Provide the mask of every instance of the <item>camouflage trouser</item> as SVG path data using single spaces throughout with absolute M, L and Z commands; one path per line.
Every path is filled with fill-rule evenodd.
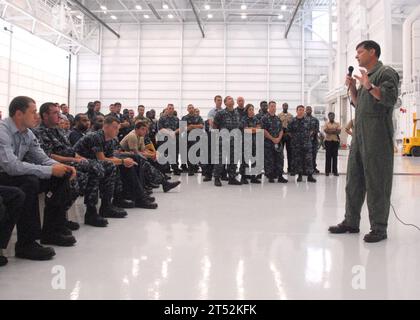
M 281 145 L 276 151 L 275 146 L 272 142 L 265 142 L 264 147 L 264 172 L 266 176 L 270 179 L 274 179 L 279 178 L 282 174 L 282 160 L 283 158 Z
M 312 143 L 312 156 L 313 170 L 317 169 L 317 165 L 316 161 L 318 150 L 318 139 L 316 138 L 311 141 Z
M 226 160 L 228 159 L 223 159 L 223 155 L 222 148 L 223 145 L 221 141 L 219 143 L 219 159 L 218 164 L 214 164 L 214 177 L 217 178 L 221 178 L 225 173 L 225 164 L 227 168 L 227 173 L 229 177 L 229 178 L 233 178 L 236 176 L 237 164 L 235 163 L 234 154 L 234 144 L 232 140 L 231 139 L 230 146 L 230 154 L 229 161 Z
M 136 157 L 136 161 L 139 165 L 139 170 L 143 171 L 144 178 L 146 183 L 161 184 L 163 184 L 166 180 L 164 174 L 152 165 L 148 160 L 141 157 Z
M 214 170 L 211 160 L 212 150 L 211 137 L 211 133 L 207 131 L 208 143 L 208 156 L 207 163 L 201 165 L 202 169 L 202 175 L 207 177 L 211 177 L 212 176 L 213 168 Z
M 313 151 L 311 143 L 304 144 L 300 144 L 292 143 L 293 165 L 293 169 L 296 174 L 305 175 L 312 175 L 314 171 L 313 164 Z
M 98 201 L 98 194 L 100 193 L 101 199 L 107 199 L 109 202 L 113 195 L 116 181 L 117 168 L 113 163 L 106 161 L 89 160 L 79 163 L 71 163 L 77 169 L 77 179 L 73 180 L 72 185 L 72 196 L 74 200 L 80 195 L 84 195 L 84 202 L 87 207 L 93 207 L 97 205 Z
M 250 155 L 255 156 L 256 154 L 256 138 L 254 135 L 252 138 L 252 143 L 248 144 L 249 143 L 245 143 L 245 139 L 244 138 L 243 149 L 243 155 L 239 172 L 240 172 L 241 176 L 247 176 L 247 170 L 245 169 L 249 168 L 249 163 L 245 157 L 246 155 Z M 253 173 L 250 177 L 255 177 L 262 173 L 260 172 L 251 172 Z M 256 167 L 256 163 L 251 163 L 251 168 L 255 168 Z M 255 171 L 257 170 L 252 170 Z

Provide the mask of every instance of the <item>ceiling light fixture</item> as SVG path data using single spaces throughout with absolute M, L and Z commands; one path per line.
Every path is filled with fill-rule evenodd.
M 144 17 L 145 19 L 149 19 L 151 17 L 149 15 L 145 14 Z
M 171 19 L 175 18 L 174 17 L 173 14 L 168 14 L 168 18 Z
M 282 11 L 286 11 L 287 10 L 287 6 L 286 5 L 282 5 L 281 8 Z
M 241 10 L 246 10 L 247 9 L 247 5 L 243 4 L 241 6 Z
M 118 19 L 117 18 L 115 15 L 111 15 L 110 18 L 114 20 Z
M 279 20 L 281 20 L 285 17 L 281 14 L 279 14 L 278 17 Z
M 212 19 L 213 17 L 213 15 L 211 14 L 209 14 L 207 15 L 208 19 Z
M 142 9 L 141 5 L 137 5 L 134 7 L 138 10 L 142 10 Z
M 210 10 L 211 8 L 209 4 L 207 4 L 204 6 L 205 10 Z
M 169 7 L 165 2 L 162 6 L 163 9 L 167 10 Z
M 246 14 L 242 14 L 241 17 L 242 19 L 246 19 L 247 17 L 247 15 Z
M 101 10 L 102 10 L 106 11 L 107 9 L 107 7 L 103 5 L 100 6 Z

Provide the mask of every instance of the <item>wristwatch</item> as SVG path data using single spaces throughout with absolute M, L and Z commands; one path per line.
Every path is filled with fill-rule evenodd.
M 375 87 L 372 83 L 371 86 L 368 90 L 368 92 L 372 91 Z

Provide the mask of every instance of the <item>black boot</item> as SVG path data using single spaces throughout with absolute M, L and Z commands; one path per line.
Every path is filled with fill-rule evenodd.
M 203 178 L 203 182 L 208 182 L 212 180 L 212 176 L 206 176 Z
M 113 205 L 114 206 L 120 208 L 134 208 L 134 202 L 130 200 L 117 198 L 114 198 L 112 203 Z
M 288 180 L 286 179 L 282 176 L 281 175 L 278 179 L 278 183 L 283 183 L 284 184 L 288 183 Z
M 309 175 L 307 181 L 312 183 L 316 183 L 318 181 L 311 175 Z
M 135 202 L 136 208 L 153 209 L 157 209 L 158 206 L 157 203 L 151 202 L 152 201 L 145 199 L 141 199 L 143 200 L 138 200 Z
M 79 229 L 80 227 L 81 226 L 77 223 L 72 221 L 66 220 L 65 223 L 65 227 L 71 230 L 71 231 L 75 231 Z
M 256 176 L 252 176 L 251 179 L 251 183 L 254 184 L 261 184 L 261 182 Z
M 108 220 L 98 215 L 96 208 L 97 207 L 87 207 L 87 210 L 85 214 L 85 224 L 88 225 L 96 227 L 106 227 L 108 224 Z
M 247 185 L 248 183 L 249 185 L 249 183 L 246 177 L 244 176 L 241 177 L 241 182 L 240 180 L 241 184 Z
M 4 256 L 0 255 L 0 267 L 4 266 L 8 263 L 8 259 Z
M 165 180 L 166 181 L 162 184 L 163 190 L 165 193 L 178 186 L 181 182 L 181 181 L 172 182 L 168 182 Z
M 220 178 L 215 178 L 214 185 L 218 187 L 222 187 L 222 184 Z
M 106 203 L 102 203 L 100 208 L 99 211 L 99 215 L 103 217 L 104 218 L 124 218 L 127 216 L 127 212 L 124 210 L 120 208 L 114 207 L 114 206 L 110 204 L 105 202 Z
M 239 181 L 235 179 L 237 178 L 231 177 L 233 178 L 229 178 L 229 180 L 228 184 L 231 185 L 241 185 L 243 184 Z
M 386 232 L 372 231 L 370 233 L 365 235 L 364 237 L 364 241 L 368 243 L 374 243 L 387 239 L 387 234 Z
M 298 182 L 302 182 L 303 179 L 301 174 L 299 174 L 297 181 Z
M 35 241 L 33 242 L 28 244 L 22 245 L 18 242 L 16 243 L 15 248 L 15 256 L 19 258 L 31 260 L 42 261 L 49 260 L 53 258 L 55 256 L 55 252 L 53 248 L 48 247 L 44 247 L 40 245 L 36 242 Z

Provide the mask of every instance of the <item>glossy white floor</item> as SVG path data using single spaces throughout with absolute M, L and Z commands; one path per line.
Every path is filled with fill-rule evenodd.
M 401 225 L 391 212 L 389 221 L 388 240 L 375 244 L 365 244 L 361 238 L 370 230 L 365 206 L 361 228 L 362 233 L 358 235 L 330 235 L 327 231 L 328 226 L 343 220 L 345 175 L 337 177 L 318 176 L 318 184 L 294 183 L 256 186 L 252 185 L 237 187 L 224 185 L 222 189 L 214 187 L 212 183 L 201 183 L 201 178 L 182 175 L 182 186 L 168 194 L 156 192 L 159 210 L 129 210 L 128 219 L 112 220 L 108 228 L 100 229 L 84 226 L 75 235 L 79 243 L 73 248 L 56 248 L 57 256 L 50 262 L 32 262 L 11 258 L 8 266 L 0 269 L 0 299 L 267 299 L 420 299 L 420 231 Z M 406 221 L 420 225 L 419 208 L 420 175 L 395 175 L 392 201 L 399 215 Z M 395 173 L 420 173 L 420 159 L 396 157 Z M 340 171 L 344 172 L 346 157 L 340 156 Z M 53 289 L 52 283 L 65 285 L 65 289 Z M 65 282 L 56 281 L 57 269 Z M 324 154 L 320 154 L 319 165 L 322 171 Z

